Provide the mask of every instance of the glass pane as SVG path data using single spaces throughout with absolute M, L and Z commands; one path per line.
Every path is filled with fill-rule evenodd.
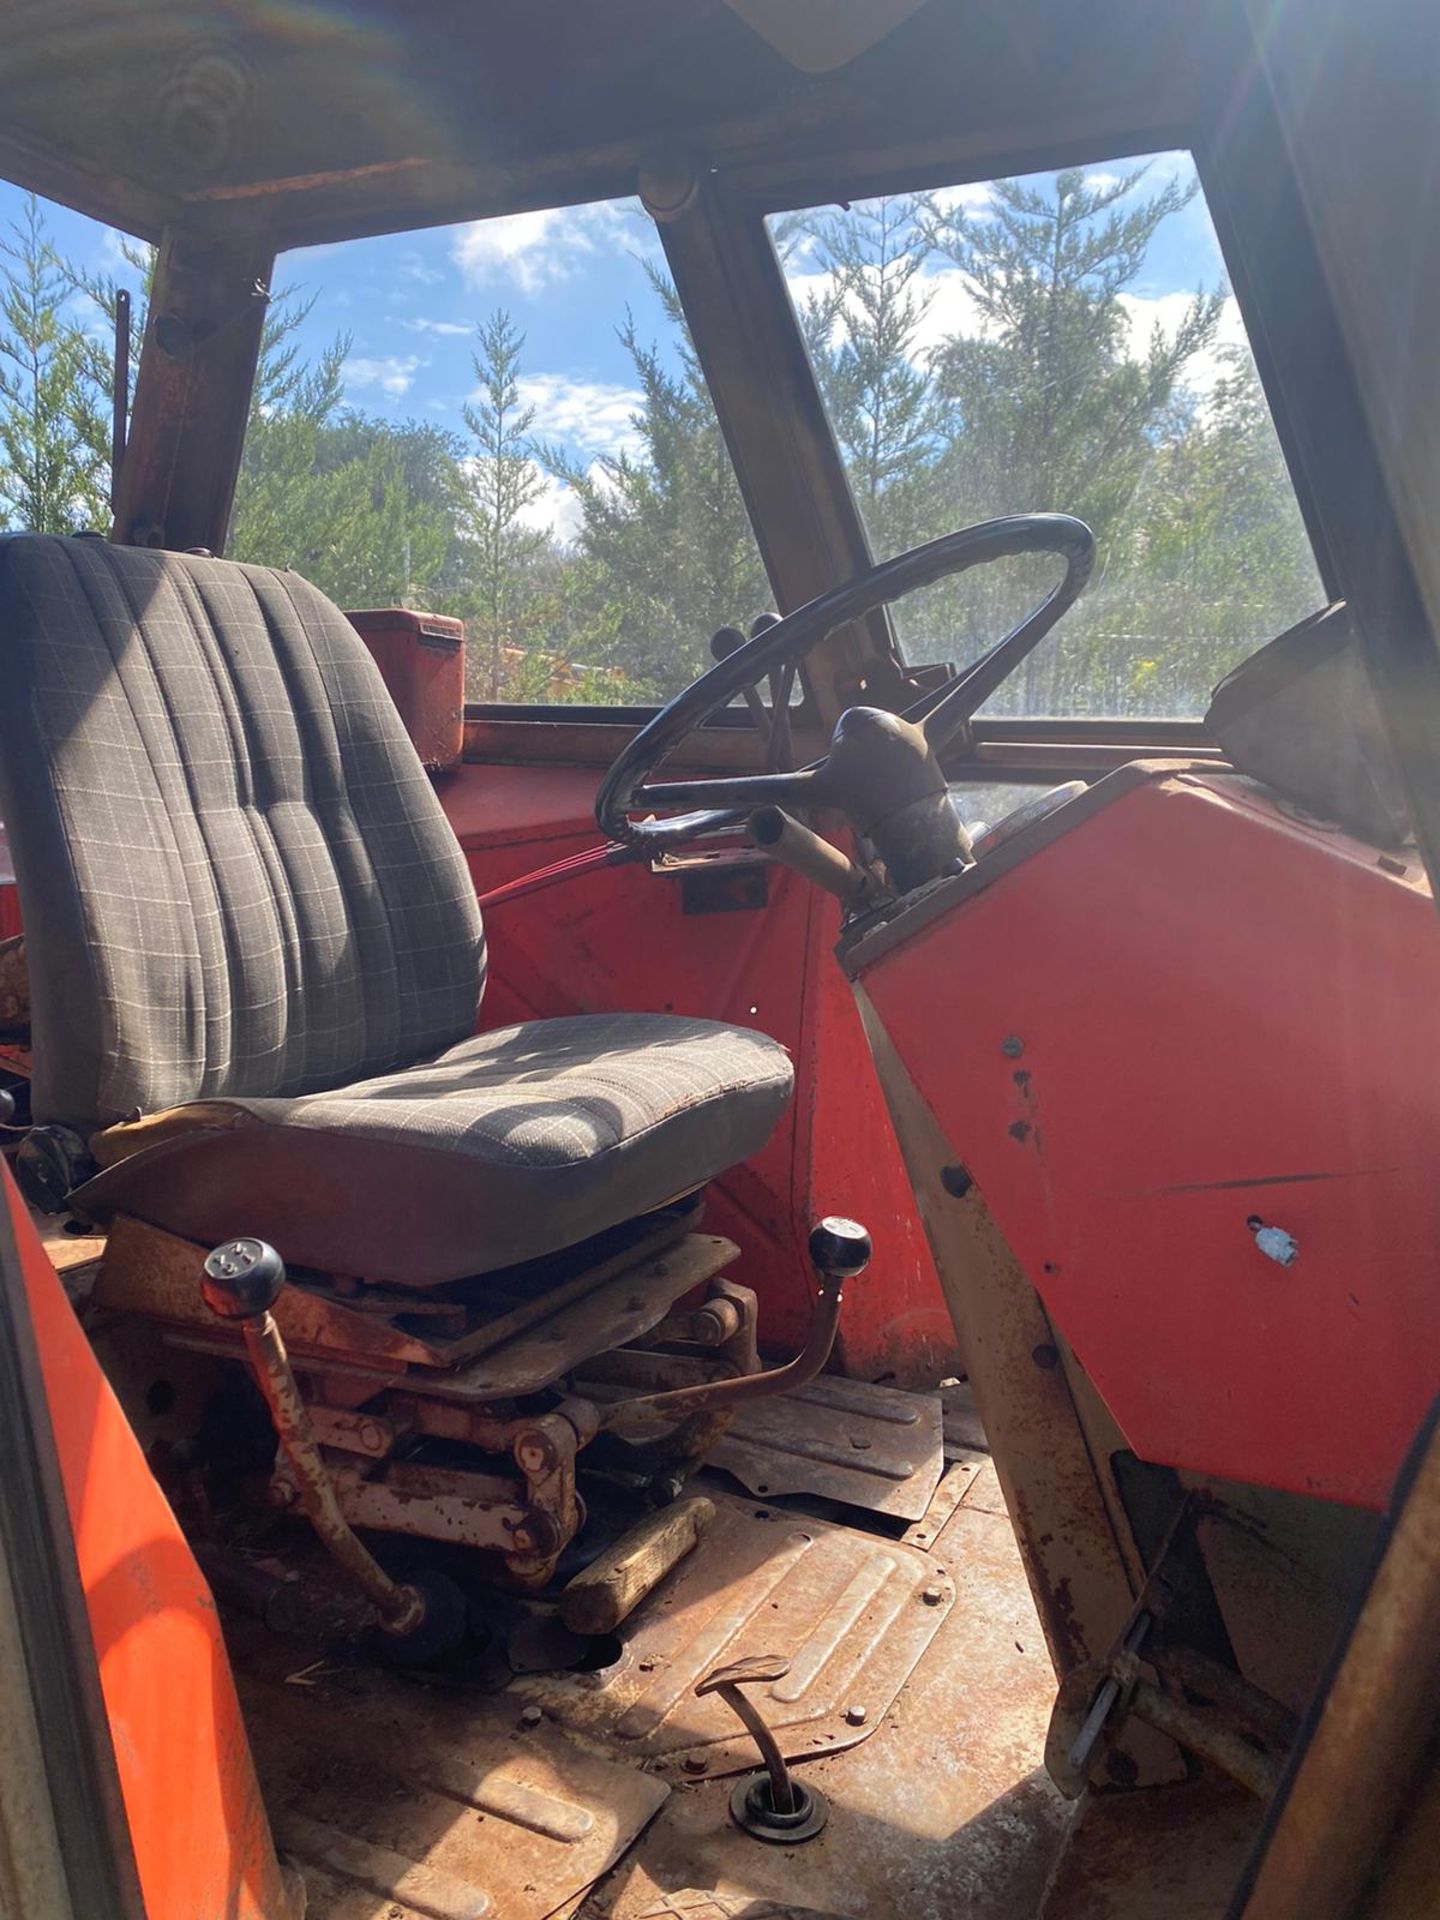
M 280 288 L 248 435 L 229 551 L 236 556 L 295 567 L 345 606 L 401 604 L 462 616 L 467 626 L 471 699 L 616 704 L 668 698 L 710 663 L 709 636 L 724 621 L 744 623 L 769 604 L 769 592 L 727 454 L 665 270 L 654 227 L 635 201 L 515 215 L 446 229 L 295 251 L 276 268 Z
M 138 318 L 150 266 L 150 250 L 98 222 L 0 182 L 0 528 L 56 534 L 109 530 L 112 406 L 115 378 L 116 287 L 134 290 L 137 314 L 131 325 L 132 379 L 140 338 Z
M 1085 596 L 986 710 L 1036 715 L 1196 716 L 1228 669 L 1325 598 L 1190 156 L 1174 152 L 1100 168 L 1034 175 L 775 217 L 771 224 L 826 402 L 877 556 L 885 557 L 944 532 L 1005 513 L 1057 509 L 1086 519 L 1098 537 L 1098 568 Z M 969 663 L 1013 626 L 1058 577 L 1055 561 L 1001 562 L 910 597 L 895 610 L 901 642 L 910 661 Z

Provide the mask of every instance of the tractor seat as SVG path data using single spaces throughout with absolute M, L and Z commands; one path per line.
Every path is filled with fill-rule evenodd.
M 763 1035 L 717 1022 L 636 1012 L 564 1017 L 474 1034 L 485 985 L 486 941 L 462 852 L 363 642 L 327 598 L 292 573 L 81 538 L 17 535 L 0 538 L 0 798 L 24 912 L 31 984 L 34 1118 L 87 1136 L 101 1170 L 73 1194 L 75 1208 L 100 1221 L 122 1212 L 204 1243 L 258 1234 L 296 1265 L 402 1286 L 427 1287 L 517 1264 L 566 1248 L 699 1187 L 763 1147 L 787 1101 L 793 1076 L 785 1051 Z

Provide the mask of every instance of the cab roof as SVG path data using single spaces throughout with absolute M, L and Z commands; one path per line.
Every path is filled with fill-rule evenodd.
M 776 204 L 878 187 L 971 163 L 977 175 L 1022 158 L 1060 162 L 1068 153 L 1184 144 L 1217 116 L 1252 45 L 1239 0 L 810 0 L 538 0 L 502 7 L 446 0 L 25 0 L 8 12 L 0 86 L 0 175 L 150 240 L 168 224 L 199 232 L 251 234 L 283 247 L 633 193 L 638 167 L 680 149 L 737 172 Z

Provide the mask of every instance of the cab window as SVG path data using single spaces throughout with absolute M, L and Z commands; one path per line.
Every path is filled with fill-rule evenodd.
M 718 426 L 650 220 L 630 201 L 520 214 L 424 232 L 291 252 L 276 267 L 276 299 L 245 447 L 231 536 L 232 555 L 297 568 L 344 606 L 403 604 L 464 618 L 471 700 L 617 705 L 665 700 L 709 665 L 708 636 L 724 620 L 744 622 L 769 604 L 768 587 Z
M 773 215 L 770 224 L 836 437 L 877 559 L 996 514 L 1057 509 L 1083 517 L 1098 537 L 1097 574 L 1080 602 L 986 710 L 1034 716 L 1193 716 L 1204 712 L 1212 687 L 1238 661 L 1326 599 L 1191 158 L 1171 153 L 1097 166 Z M 895 612 L 900 641 L 911 663 L 969 662 L 1005 633 L 1053 583 L 1054 563 L 1031 558 L 987 567 L 908 598 Z

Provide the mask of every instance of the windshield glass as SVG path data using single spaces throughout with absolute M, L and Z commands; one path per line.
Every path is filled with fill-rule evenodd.
M 620 704 L 668 699 L 710 665 L 709 636 L 724 622 L 747 622 L 771 604 L 769 590 L 709 394 L 689 342 L 652 220 L 631 200 L 477 220 L 454 227 L 295 251 L 283 257 L 237 493 L 230 552 L 297 568 L 346 606 L 399 603 L 465 619 L 468 695 L 475 701 Z
M 986 710 L 1033 715 L 1195 716 L 1204 711 L 1214 684 L 1244 656 L 1325 601 L 1322 586 L 1190 156 L 1172 153 L 1098 167 L 999 180 L 774 216 L 770 224 L 825 400 L 877 559 L 996 514 L 1052 509 L 1080 515 L 1097 534 L 1098 566 L 1085 596 Z M 909 597 L 894 612 L 903 649 L 912 663 L 970 662 L 1018 621 L 1057 577 L 1053 560 L 1003 562 Z

